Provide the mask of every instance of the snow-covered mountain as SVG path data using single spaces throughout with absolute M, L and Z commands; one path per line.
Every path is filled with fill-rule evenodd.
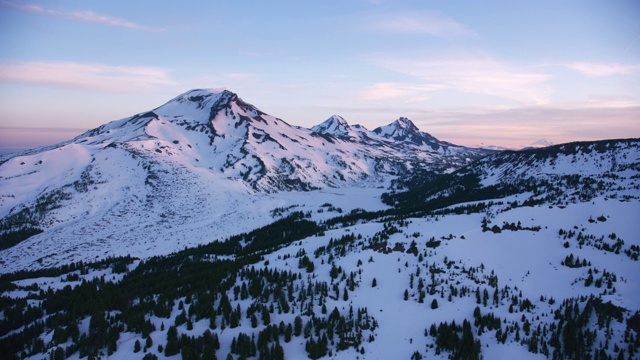
M 271 211 L 276 207 L 298 205 L 291 200 L 297 196 L 282 191 L 318 191 L 348 187 L 377 188 L 386 186 L 390 180 L 419 168 L 440 172 L 453 170 L 491 152 L 485 150 L 467 148 L 438 141 L 418 131 L 409 120 L 401 119 L 385 127 L 385 131 L 370 131 L 361 126 L 350 126 L 338 115 L 311 129 L 293 126 L 278 118 L 266 114 L 228 90 L 192 90 L 178 96 L 158 108 L 100 126 L 62 144 L 28 151 L 0 159 L 0 233 L 3 237 L 0 255 L 1 271 L 6 272 L 28 267 L 58 264 L 72 258 L 103 258 L 116 253 L 118 248 L 124 246 L 137 256 L 163 254 L 266 224 L 272 220 Z
M 78 137 L 67 145 L 76 144 L 95 149 L 106 147 L 121 148 L 131 153 L 219 173 L 223 177 L 241 180 L 255 190 L 262 191 L 297 190 L 342 186 L 344 182 L 359 183 L 367 179 L 377 182 L 384 178 L 418 166 L 439 171 L 452 167 L 457 168 L 489 153 L 485 150 L 468 148 L 441 142 L 416 128 L 410 120 L 403 117 L 389 125 L 371 132 L 361 126 L 351 127 L 342 117 L 335 115 L 321 124 L 308 129 L 292 126 L 282 120 L 266 114 L 228 90 L 192 90 L 151 111 L 101 126 Z

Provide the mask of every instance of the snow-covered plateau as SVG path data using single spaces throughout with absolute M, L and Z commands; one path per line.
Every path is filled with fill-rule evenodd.
M 371 131 L 335 116 L 308 130 L 263 113 L 230 91 L 192 90 L 156 109 L 101 126 L 65 143 L 0 158 L 0 292 L 0 355 L 6 359 L 79 358 L 139 359 L 427 359 L 640 359 L 640 139 L 560 144 L 542 148 L 500 152 L 462 147 L 438 140 L 403 118 Z

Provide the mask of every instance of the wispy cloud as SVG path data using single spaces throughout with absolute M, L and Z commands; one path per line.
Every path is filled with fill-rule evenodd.
M 356 94 L 356 98 L 363 100 L 370 101 L 404 98 L 405 102 L 413 102 L 426 100 L 430 97 L 426 93 L 446 88 L 439 85 L 414 85 L 399 83 L 384 82 L 374 84 L 368 87 L 364 90 Z
M 399 33 L 404 33 L 425 34 L 437 36 L 462 35 L 466 36 L 475 35 L 474 31 L 468 27 L 440 13 L 435 12 L 417 13 L 408 13 L 387 14 L 370 18 L 369 23 L 370 27 L 377 30 Z
M 168 70 L 163 68 L 149 67 L 116 66 L 101 64 L 90 64 L 70 62 L 28 62 L 24 63 L 0 63 L 0 81 L 28 83 L 42 85 L 50 85 L 74 88 L 92 89 L 122 92 L 153 89 L 159 86 L 171 86 L 178 85 L 176 81 L 171 78 Z
M 587 76 L 592 77 L 599 77 L 615 75 L 628 75 L 640 71 L 640 64 L 629 65 L 625 65 L 616 63 L 608 64 L 599 64 L 584 62 L 576 62 L 567 66 L 572 69 L 580 72 Z
M 31 127 L 20 127 L 4 126 L 0 126 L 0 132 L 4 133 L 7 132 L 43 132 L 60 133 L 64 133 L 73 132 L 78 133 L 83 132 L 87 130 L 86 128 L 55 128 L 37 127 L 39 128 Z
M 411 76 L 423 82 L 423 86 L 436 87 L 463 92 L 496 96 L 524 104 L 541 104 L 547 102 L 552 90 L 547 83 L 552 75 L 532 71 L 522 67 L 485 57 L 476 57 L 465 59 L 439 60 L 419 60 L 399 58 L 386 58 L 374 60 L 376 64 L 398 73 Z
M 20 11 L 45 15 L 61 17 L 87 22 L 97 23 L 110 26 L 119 27 L 140 31 L 153 32 L 163 32 L 167 29 L 142 25 L 134 22 L 108 15 L 96 13 L 92 11 L 85 10 L 69 11 L 62 11 L 54 9 L 46 8 L 42 6 L 33 4 L 21 4 L 5 0 L 0 0 L 0 5 Z
M 555 143 L 578 141 L 636 137 L 640 136 L 640 125 L 637 120 L 640 115 L 640 106 L 613 107 L 605 105 L 601 107 L 594 103 L 533 106 L 506 109 L 454 109 L 426 110 L 421 113 L 413 114 L 416 125 L 437 137 L 455 143 L 469 146 L 494 145 L 510 148 L 520 148 L 531 145 L 536 140 L 546 138 Z

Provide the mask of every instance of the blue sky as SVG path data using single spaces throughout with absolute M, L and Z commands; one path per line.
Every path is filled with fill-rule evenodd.
M 494 145 L 520 148 L 544 137 L 553 143 L 611 138 L 640 137 L 640 4 L 636 1 L 330 1 L 107 1 L 101 2 L 0 0 L 0 147 L 32 147 L 57 142 L 104 123 L 149 110 L 190 89 L 227 87 L 264 111 L 295 125 L 310 127 L 335 114 L 371 129 L 406 115 L 422 129 L 443 140 L 469 146 Z

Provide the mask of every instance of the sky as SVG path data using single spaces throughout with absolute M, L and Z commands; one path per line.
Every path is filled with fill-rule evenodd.
M 42 1 L 0 0 L 0 149 L 17 149 L 47 145 L 71 138 L 91 128 L 158 107 L 179 94 L 194 88 L 227 88 L 265 112 L 295 125 L 311 127 L 336 114 L 370 129 L 387 124 L 402 116 L 410 118 L 419 128 L 440 139 L 462 145 L 519 148 L 544 139 L 550 143 L 640 137 L 640 1 L 546 1 L 393 1 L 389 0 L 263 1 Z

